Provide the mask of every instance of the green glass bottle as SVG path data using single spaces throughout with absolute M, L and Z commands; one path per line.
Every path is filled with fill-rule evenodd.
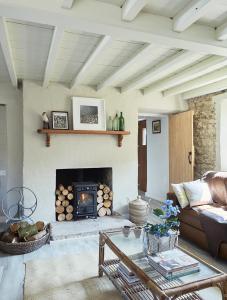
M 113 129 L 114 131 L 118 131 L 119 129 L 119 120 L 117 112 L 113 120 Z
M 113 121 L 110 115 L 108 121 L 107 126 L 107 130 L 112 131 L 113 129 Z
M 120 131 L 124 131 L 125 129 L 125 123 L 122 111 L 120 114 L 119 121 L 119 129 Z

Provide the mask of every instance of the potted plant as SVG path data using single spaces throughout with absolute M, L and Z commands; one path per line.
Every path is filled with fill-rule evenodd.
M 165 200 L 163 205 L 159 208 L 153 210 L 153 214 L 157 216 L 160 220 L 160 224 L 155 224 L 147 223 L 144 227 L 144 250 L 149 254 L 154 254 L 158 252 L 163 251 L 169 250 L 174 248 L 178 242 L 179 228 L 180 223 L 178 219 L 179 210 L 178 206 L 173 206 L 173 200 Z

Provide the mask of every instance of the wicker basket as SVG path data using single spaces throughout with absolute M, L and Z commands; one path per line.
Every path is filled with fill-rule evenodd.
M 17 243 L 8 243 L 1 241 L 0 242 L 0 250 L 7 253 L 16 255 L 29 253 L 34 251 L 38 249 L 48 242 L 49 238 L 49 231 L 47 228 L 47 231 L 46 235 L 39 239 L 34 241 L 23 242 Z

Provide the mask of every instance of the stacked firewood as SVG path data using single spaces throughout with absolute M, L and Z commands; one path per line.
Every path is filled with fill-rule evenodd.
M 97 212 L 98 216 L 103 217 L 103 216 L 108 215 L 108 216 L 112 214 L 112 209 L 113 193 L 110 188 L 110 187 L 104 184 L 99 184 L 97 194 Z
M 73 192 L 73 188 L 71 185 L 67 187 L 64 187 L 64 185 L 60 184 L 56 190 L 56 204 L 55 202 L 56 208 L 56 213 L 57 219 L 58 221 L 62 221 L 66 220 L 67 221 L 71 221 L 73 218 L 73 205 L 72 201 L 74 197 Z
M 30 224 L 24 221 L 24 222 L 15 223 L 11 224 L 8 230 L 1 235 L 1 241 L 8 243 L 17 243 L 21 242 L 34 241 L 39 239 L 46 235 L 47 231 L 47 229 L 44 223 L 45 222 L 39 221 L 34 224 Z

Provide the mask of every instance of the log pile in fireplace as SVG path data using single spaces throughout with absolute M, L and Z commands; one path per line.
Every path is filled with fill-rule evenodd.
M 71 221 L 73 218 L 73 197 L 74 199 L 73 191 L 73 187 L 70 185 L 66 187 L 64 187 L 61 183 L 56 190 L 56 203 L 55 201 L 56 207 L 56 217 L 58 221 L 62 221 L 66 220 L 67 221 Z
M 106 215 L 111 215 L 112 213 L 112 207 L 113 193 L 110 188 L 110 187 L 104 184 L 99 184 L 97 194 L 97 212 L 98 216 L 102 217 Z

